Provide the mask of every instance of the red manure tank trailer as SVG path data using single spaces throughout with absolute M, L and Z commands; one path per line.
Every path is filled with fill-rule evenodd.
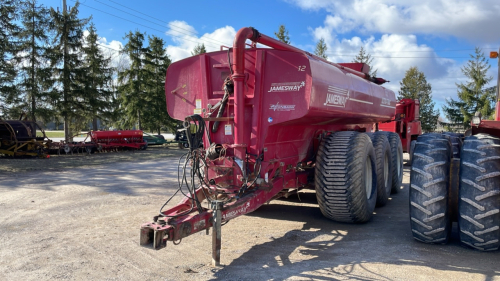
M 165 89 L 168 112 L 173 118 L 184 121 L 190 149 L 184 160 L 184 171 L 180 179 L 185 197 L 178 205 L 164 210 L 167 201 L 153 221 L 141 226 L 140 244 L 159 249 L 165 246 L 167 241 L 176 241 L 197 232 L 213 227 L 213 263 L 218 264 L 220 258 L 221 236 L 221 223 L 253 211 L 270 200 L 295 193 L 304 188 L 315 189 L 320 209 L 325 216 L 335 221 L 356 223 L 367 222 L 371 217 L 375 206 L 385 205 L 391 192 L 397 192 L 401 185 L 402 175 L 402 143 L 397 133 L 377 131 L 377 123 L 393 121 L 397 103 L 394 92 L 381 86 L 386 80 L 369 76 L 367 66 L 363 64 L 338 64 L 330 62 L 262 34 L 253 28 L 241 28 L 235 37 L 233 47 L 222 51 L 198 55 L 174 63 L 168 67 Z M 271 48 L 256 48 L 257 42 Z M 246 40 L 252 41 L 251 47 L 247 48 Z

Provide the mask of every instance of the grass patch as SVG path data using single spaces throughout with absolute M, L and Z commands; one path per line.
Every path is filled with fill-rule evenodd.
M 48 131 L 50 132 L 45 132 L 45 133 L 48 138 L 64 138 L 64 131 Z M 37 137 L 38 135 L 43 136 L 40 132 L 37 132 Z
M 64 138 L 64 131 L 46 131 L 45 133 L 48 138 Z M 80 134 L 76 136 L 74 137 L 85 137 L 88 135 L 86 134 Z M 43 136 L 41 132 L 37 132 L 37 136 L 40 137 L 42 137 Z

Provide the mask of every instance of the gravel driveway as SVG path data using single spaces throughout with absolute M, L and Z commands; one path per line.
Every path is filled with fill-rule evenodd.
M 150 148 L 146 151 L 57 157 L 46 159 L 0 159 L 0 280 L 44 280 L 61 279 L 96 280 L 314 280 L 500 280 L 500 251 L 482 253 L 459 246 L 456 226 L 453 233 L 453 241 L 447 245 L 427 245 L 414 241 L 410 233 L 408 207 L 408 191 L 409 171 L 406 165 L 402 189 L 385 207 L 376 209 L 376 213 L 369 223 L 358 225 L 336 223 L 325 219 L 320 212 L 313 192 L 305 192 L 292 198 L 274 201 L 252 213 L 232 220 L 222 228 L 222 242 L 221 267 L 211 268 L 211 237 L 202 232 L 183 239 L 180 245 L 168 244 L 167 248 L 157 251 L 139 246 L 139 229 L 141 224 L 151 220 L 164 202 L 177 189 L 177 159 L 184 151 L 171 148 Z

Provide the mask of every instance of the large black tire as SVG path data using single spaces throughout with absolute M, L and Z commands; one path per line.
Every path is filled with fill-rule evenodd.
M 416 240 L 427 243 L 436 243 L 443 244 L 448 242 L 450 236 L 451 224 L 451 216 L 449 207 L 450 169 L 450 164 L 452 152 L 449 139 L 438 134 L 425 134 L 418 137 L 413 156 L 413 162 L 411 167 L 409 196 L 410 200 L 410 217 L 413 236 Z
M 341 222 L 360 223 L 368 221 L 371 217 L 375 207 L 377 196 L 375 156 L 374 150 L 371 142 L 367 134 L 349 131 L 335 133 L 328 136 L 323 140 L 318 150 L 316 159 L 315 178 L 315 186 L 317 198 L 320 209 L 324 216 L 333 220 Z
M 453 154 L 453 158 L 460 158 L 460 154 L 462 145 L 462 139 L 460 135 L 460 134 L 457 133 L 445 132 L 443 134 L 448 136 L 451 142 L 452 146 Z
M 460 183 L 459 187 L 458 220 L 461 242 L 476 249 L 485 251 L 496 250 L 500 247 L 500 139 L 484 134 L 466 137 L 462 151 L 462 157 L 460 163 Z
M 395 194 L 398 193 L 400 188 L 401 188 L 403 176 L 403 150 L 401 140 L 398 134 L 391 132 L 380 131 L 379 133 L 385 134 L 389 142 L 391 149 L 391 154 L 392 172 L 391 170 L 392 178 L 392 184 L 391 193 Z
M 416 140 L 412 140 L 410 144 L 410 149 L 408 153 L 409 153 L 409 158 L 408 165 L 412 165 L 413 158 L 413 154 L 415 147 L 417 141 Z
M 377 188 L 377 197 L 376 206 L 380 207 L 386 205 L 389 197 L 391 193 L 392 185 L 391 163 L 392 164 L 391 158 L 391 154 L 390 145 L 386 135 L 377 132 L 375 133 L 367 133 L 371 140 L 373 145 L 376 159 L 376 166 Z

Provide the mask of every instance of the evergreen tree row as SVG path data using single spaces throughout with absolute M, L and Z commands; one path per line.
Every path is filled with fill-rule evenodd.
M 17 119 L 23 113 L 27 115 L 28 119 L 45 123 L 56 122 L 56 125 L 64 124 L 66 140 L 90 124 L 92 129 L 97 130 L 98 120 L 103 124 L 124 129 L 134 128 L 158 132 L 167 128 L 175 129 L 176 121 L 168 116 L 164 91 L 165 73 L 171 62 L 166 52 L 164 41 L 156 36 L 148 36 L 148 46 L 144 45 L 145 33 L 129 32 L 125 37 L 128 41 L 123 50 L 108 56 L 100 46 L 97 31 L 90 18 L 79 18 L 78 13 L 79 4 L 66 11 L 55 10 L 41 5 L 35 0 L 0 0 L 0 117 L 4 119 Z M 112 59 L 118 56 L 127 57 L 126 67 L 113 67 Z

